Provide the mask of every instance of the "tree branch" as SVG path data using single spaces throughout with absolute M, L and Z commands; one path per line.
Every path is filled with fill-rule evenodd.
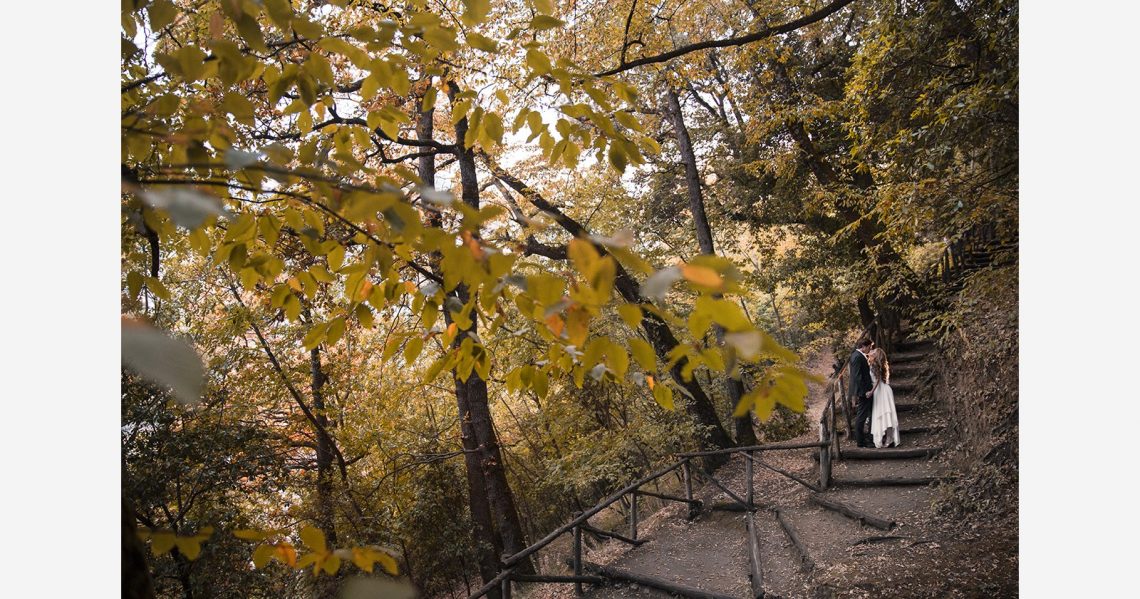
M 613 69 L 595 73 L 594 77 L 603 77 L 623 72 L 643 65 L 664 62 L 680 56 L 704 49 L 745 45 L 773 36 L 790 32 L 823 19 L 840 10 L 856 0 L 835 0 L 834 2 L 815 12 L 790 22 L 772 27 L 767 27 L 747 35 L 719 40 L 712 40 L 686 45 L 671 51 L 635 60 L 627 63 L 623 62 Z
M 300 394 L 289 379 L 254 319 L 250 318 L 250 323 L 263 349 L 266 353 L 274 369 L 279 375 L 283 383 L 305 416 L 317 431 L 319 435 L 326 440 L 337 458 L 340 471 L 343 480 L 347 480 L 345 459 L 339 448 L 327 430 L 322 426 L 316 416 L 307 405 Z M 244 308 L 248 309 L 237 290 L 236 286 L 231 279 L 228 284 L 231 291 L 237 302 Z

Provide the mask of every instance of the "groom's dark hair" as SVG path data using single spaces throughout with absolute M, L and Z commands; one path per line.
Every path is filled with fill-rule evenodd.
M 861 348 L 869 346 L 873 344 L 873 341 L 869 338 L 863 337 L 865 338 L 861 338 L 857 344 L 857 347 Z

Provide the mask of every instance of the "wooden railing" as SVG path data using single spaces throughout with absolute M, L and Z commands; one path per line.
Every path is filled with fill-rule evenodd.
M 705 451 L 678 453 L 679 460 L 636 481 L 617 491 L 528 547 L 512 555 L 507 555 L 502 558 L 503 571 L 470 595 L 468 599 L 477 599 L 500 587 L 503 599 L 510 599 L 511 583 L 573 583 L 577 594 L 583 593 L 583 583 L 600 584 L 609 576 L 586 575 L 582 558 L 582 531 L 598 533 L 628 543 L 638 545 L 645 541 L 638 541 L 638 496 L 646 496 L 688 504 L 690 519 L 701 510 L 701 502 L 693 498 L 693 477 L 695 473 L 723 491 L 744 511 L 756 511 L 753 477 L 754 465 L 767 468 L 790 478 L 814 491 L 825 489 L 830 476 L 830 472 L 822 473 L 818 486 L 791 473 L 760 460 L 754 454 L 768 451 L 814 449 L 821 451 L 821 455 L 828 454 L 831 440 L 793 444 L 769 444 Z M 573 534 L 572 575 L 522 575 L 514 572 L 519 563 L 550 544 L 562 535 Z M 729 455 L 739 453 L 746 457 L 746 486 L 743 497 L 710 474 L 692 467 L 692 459 L 717 455 Z M 630 494 L 629 536 L 602 531 L 589 526 L 588 519 L 620 500 Z M 682 473 L 686 493 L 683 498 L 655 492 L 643 491 L 640 487 L 679 469 Z
M 585 574 L 582 556 L 582 533 L 586 531 L 636 545 L 644 544 L 638 537 L 638 496 L 644 496 L 687 504 L 689 520 L 701 511 L 702 503 L 693 497 L 693 475 L 698 475 L 728 495 L 737 509 L 748 512 L 747 523 L 750 537 L 752 582 L 755 597 L 763 597 L 757 542 L 754 533 L 753 514 L 756 510 L 753 468 L 759 466 L 780 474 L 816 492 L 827 490 L 831 482 L 831 462 L 833 449 L 836 459 L 841 457 L 836 427 L 837 418 L 835 406 L 837 399 L 848 423 L 848 431 L 852 430 L 852 416 L 847 408 L 845 376 L 849 370 L 846 364 L 829 378 L 824 391 L 828 399 L 820 419 L 819 441 L 806 443 L 777 443 L 675 454 L 679 459 L 623 487 L 526 548 L 512 555 L 503 555 L 501 572 L 469 596 L 469 599 L 478 599 L 499 588 L 503 599 L 511 598 L 511 583 L 573 583 L 577 594 L 583 594 L 583 584 L 601 584 L 616 575 L 615 571 L 603 568 L 591 575 Z M 551 575 L 514 573 L 519 564 L 565 534 L 573 535 L 572 575 Z M 706 457 L 739 454 L 744 455 L 746 486 L 741 496 L 711 474 L 692 468 L 692 460 Z M 756 455 L 771 451 L 812 449 L 819 451 L 819 478 L 817 484 L 766 462 Z M 600 530 L 589 525 L 588 519 L 627 496 L 629 495 L 629 536 Z M 682 497 L 641 490 L 642 486 L 681 469 L 686 495 Z

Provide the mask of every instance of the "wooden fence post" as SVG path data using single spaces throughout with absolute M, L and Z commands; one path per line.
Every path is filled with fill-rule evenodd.
M 686 519 L 692 520 L 695 516 L 694 504 L 692 502 L 693 497 L 692 480 L 690 466 L 690 462 L 687 457 L 682 464 L 683 477 L 685 488 L 685 498 L 689 501 L 688 506 L 688 518 Z
M 582 526 L 577 526 L 573 528 L 574 541 L 573 556 L 573 566 L 574 576 L 582 576 Z M 575 588 L 575 594 L 579 596 L 583 594 L 583 587 L 581 582 L 574 582 Z
M 629 519 L 630 525 L 630 538 L 637 541 L 638 515 L 638 493 L 635 489 L 631 494 L 630 513 Z
M 832 443 L 835 453 L 835 457 L 838 457 L 841 450 L 837 428 L 836 403 L 843 401 L 842 395 L 838 397 L 834 398 L 831 407 L 831 423 Z
M 750 451 L 746 453 L 746 481 L 747 485 L 746 498 L 749 508 L 754 507 L 754 471 L 753 458 L 754 452 Z
M 820 490 L 826 490 L 829 484 L 831 467 L 831 457 L 830 450 L 831 442 L 828 434 L 826 416 L 820 424 L 820 441 L 827 444 L 819 448 Z
M 511 579 L 509 575 L 502 580 L 501 585 L 501 591 L 502 599 L 511 599 Z

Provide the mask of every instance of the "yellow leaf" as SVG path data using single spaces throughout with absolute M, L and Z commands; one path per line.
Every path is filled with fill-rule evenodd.
M 325 340 L 325 343 L 330 346 L 334 345 L 342 336 L 345 330 L 345 318 L 342 316 L 336 318 L 329 322 Z
M 177 14 L 177 9 L 170 0 L 155 0 L 148 8 L 148 13 L 152 31 L 157 32 L 161 30 L 174 21 Z
M 295 549 L 289 542 L 280 542 L 273 546 L 273 556 L 274 558 L 290 567 L 295 567 L 297 563 L 297 554 Z
M 257 546 L 252 555 L 252 560 L 256 569 L 260 569 L 266 566 L 275 553 L 275 546 L 267 544 L 262 544 Z
M 624 304 L 618 306 L 617 310 L 622 319 L 631 329 L 635 329 L 640 325 L 643 315 L 639 306 L 635 304 Z
M 151 550 L 153 555 L 160 556 L 170 551 L 175 545 L 175 536 L 173 532 L 153 532 L 151 535 Z
M 663 408 L 669 411 L 674 411 L 673 393 L 671 389 L 668 385 L 658 384 L 653 389 L 653 396 L 656 402 Z
M 687 321 L 690 332 L 694 339 L 701 339 L 707 331 L 713 320 L 712 315 L 706 311 L 701 310 L 699 304 L 690 314 Z
M 321 323 L 316 325 L 306 334 L 302 340 L 303 345 L 305 349 L 310 351 L 318 346 L 324 339 L 329 327 L 328 323 Z
M 404 354 L 405 363 L 412 364 L 422 351 L 424 341 L 422 337 L 416 336 L 412 336 L 408 341 L 404 349 Z
M 526 52 L 525 59 L 528 66 L 539 75 L 543 75 L 550 72 L 552 66 L 548 57 L 537 49 L 531 48 Z
M 233 531 L 233 535 L 238 538 L 245 540 L 258 541 L 265 539 L 268 535 L 268 533 L 252 529 L 238 529 Z
M 195 538 L 177 537 L 175 543 L 180 552 L 189 560 L 194 560 L 200 555 L 201 549 L 199 541 Z
M 483 22 L 486 18 L 491 8 L 490 4 L 490 0 L 462 0 L 466 8 L 461 17 L 462 21 L 469 26 Z
M 581 347 L 585 344 L 588 333 L 590 318 L 590 314 L 588 310 L 583 307 L 578 305 L 573 305 L 567 312 L 567 335 L 569 343 L 577 347 Z
M 380 563 L 381 567 L 390 575 L 395 576 L 399 574 L 399 570 L 397 561 L 392 556 L 385 552 L 381 551 L 376 551 L 376 561 Z
M 707 287 L 715 290 L 723 288 L 724 281 L 720 274 L 711 268 L 692 264 L 681 265 L 681 273 L 684 278 L 690 282 L 700 286 Z
M 342 560 L 336 555 L 327 555 L 321 562 L 321 569 L 326 573 L 330 575 L 335 575 L 339 568 Z
M 222 101 L 221 106 L 225 111 L 229 113 L 239 122 L 250 126 L 254 126 L 254 105 L 242 94 L 232 91 L 226 93 Z
M 306 526 L 300 531 L 300 536 L 305 545 L 316 551 L 321 552 L 327 551 L 327 547 L 324 533 L 319 529 L 312 526 Z
M 631 338 L 629 341 L 631 351 L 635 359 L 645 372 L 655 372 L 657 368 L 655 353 L 649 343 L 639 338 Z

